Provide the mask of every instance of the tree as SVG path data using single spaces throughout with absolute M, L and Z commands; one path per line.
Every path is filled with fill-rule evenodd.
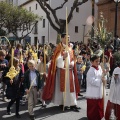
M 11 5 L 4 2 L 0 2 L 0 29 L 4 28 L 5 30 L 6 28 L 7 34 L 12 33 L 16 38 L 16 39 L 20 41 L 20 40 L 25 38 L 28 34 L 30 34 L 37 23 L 38 21 L 42 19 L 42 17 L 38 17 L 40 16 L 34 14 L 31 12 L 27 11 L 27 10 L 20 7 L 14 6 Z M 21 34 L 19 37 L 18 32 L 18 30 Z
M 0 28 L 1 30 L 3 26 L 4 28 L 5 22 L 5 21 L 7 18 L 6 13 L 8 12 L 7 9 L 8 7 L 9 9 L 9 5 L 3 2 L 0 2 Z
M 50 24 L 53 28 L 53 29 L 57 31 L 57 33 L 61 33 L 65 31 L 65 28 L 66 24 L 65 20 L 59 20 L 58 15 L 57 17 L 56 11 L 63 8 L 64 6 L 68 1 L 69 0 L 64 0 L 64 2 L 59 6 L 55 8 L 53 8 L 49 5 L 48 0 L 36 0 L 39 4 L 42 9 L 46 14 L 48 21 L 49 19 Z M 68 21 L 69 24 L 71 20 L 73 15 L 74 10 L 79 6 L 88 1 L 89 0 L 73 0 L 73 5 L 71 6 L 71 10 L 70 11 L 67 19 Z M 52 19 L 50 15 L 51 13 L 54 19 L 54 22 Z
M 2 29 L 0 29 L 0 36 L 5 36 L 6 34 L 6 32 Z

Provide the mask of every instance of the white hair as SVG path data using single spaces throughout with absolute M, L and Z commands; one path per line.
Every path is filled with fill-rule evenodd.
M 32 64 L 33 65 L 35 66 L 35 61 L 33 60 L 29 60 L 28 62 L 28 66 Z
M 79 55 L 78 54 L 77 59 L 79 58 L 83 58 L 83 56 Z

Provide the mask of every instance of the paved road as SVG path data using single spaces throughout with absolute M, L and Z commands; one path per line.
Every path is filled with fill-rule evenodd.
M 35 112 L 36 120 L 87 120 L 86 113 L 86 100 L 84 96 L 83 97 L 79 97 L 78 100 L 78 106 L 82 107 L 81 108 L 80 112 L 76 112 L 68 110 L 67 110 L 63 112 L 62 109 L 61 109 L 57 106 L 55 106 L 51 103 L 50 102 L 47 106 L 47 108 L 42 108 L 40 104 L 37 105 L 34 110 L 35 110 Z M 15 110 L 15 105 L 13 105 L 11 110 L 12 114 L 10 115 L 5 115 L 6 113 L 6 109 L 7 103 L 0 100 L 0 120 L 16 120 L 18 119 L 14 116 Z M 20 112 L 21 116 L 20 120 L 30 120 L 28 116 L 27 106 L 27 102 L 25 106 L 20 106 Z M 85 95 L 85 91 L 82 91 L 82 94 Z M 109 92 L 108 89 L 107 92 Z

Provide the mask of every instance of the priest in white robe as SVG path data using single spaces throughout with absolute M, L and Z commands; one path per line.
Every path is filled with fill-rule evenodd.
M 48 73 L 48 77 L 46 81 L 46 85 L 43 92 L 43 99 L 46 100 L 50 100 L 56 105 L 58 105 L 66 107 L 66 106 L 73 110 L 78 111 L 79 107 L 77 107 L 77 95 L 80 91 L 79 84 L 78 80 L 76 67 L 76 63 L 73 51 L 71 47 L 69 45 L 68 47 L 68 51 L 66 51 L 66 34 L 62 34 L 61 37 L 61 43 L 59 43 L 54 52 L 54 54 L 51 60 L 51 64 Z M 68 63 L 67 61 L 68 66 L 67 75 L 68 76 L 66 80 L 65 79 L 66 66 L 66 62 L 65 61 L 66 57 L 68 57 Z

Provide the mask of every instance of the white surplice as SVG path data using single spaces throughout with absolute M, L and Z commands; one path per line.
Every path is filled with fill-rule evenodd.
M 120 90 L 120 67 L 118 67 L 114 69 L 112 77 L 110 89 L 109 98 L 110 102 L 120 105 L 120 92 L 119 94 Z M 115 83 L 114 76 L 116 74 L 118 74 L 118 78 Z
M 98 69 L 97 71 L 94 67 L 90 67 L 90 68 L 87 74 L 87 87 L 86 94 L 86 98 L 93 99 L 98 99 L 102 98 L 102 92 L 103 86 L 101 78 L 102 80 L 102 71 L 101 66 L 98 66 L 99 71 Z

